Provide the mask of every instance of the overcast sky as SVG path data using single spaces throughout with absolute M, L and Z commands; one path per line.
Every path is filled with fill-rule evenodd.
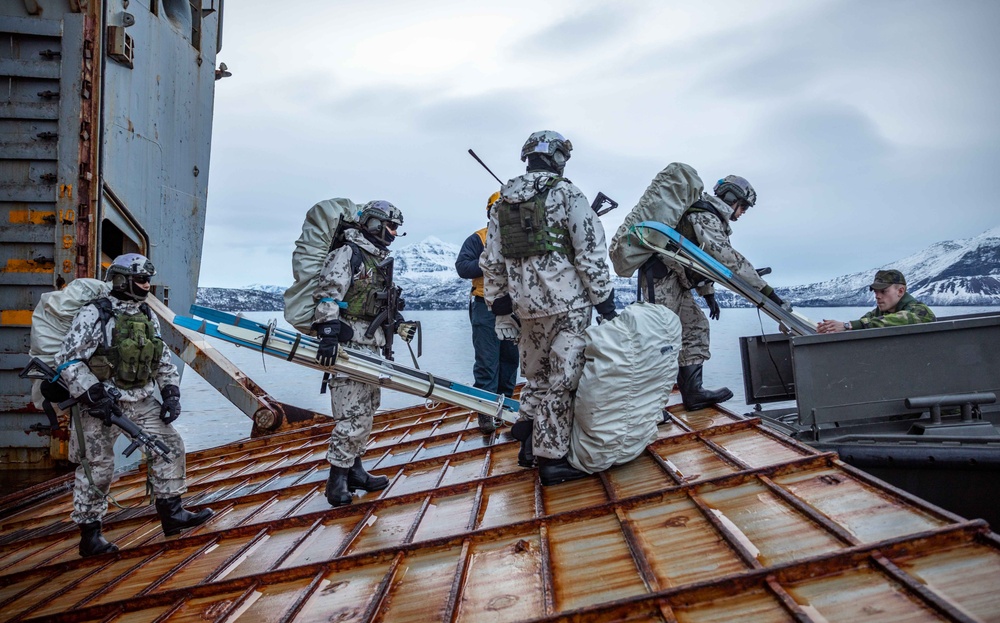
M 733 244 L 757 266 L 772 266 L 769 282 L 777 286 L 809 283 L 886 264 L 939 241 L 974 236 L 1000 224 L 1000 107 L 1000 3 L 992 0 L 546 1 L 238 1 L 225 5 L 224 46 L 219 56 L 234 75 L 216 83 L 215 122 L 201 286 L 235 287 L 258 283 L 288 286 L 291 281 L 290 257 L 306 210 L 322 198 L 387 199 L 404 211 L 407 236 L 394 244 L 407 246 L 432 236 L 456 245 L 485 223 L 485 201 L 499 186 L 466 152 L 472 147 L 504 181 L 523 172 L 519 149 L 532 131 L 558 130 L 575 145 L 565 173 L 591 199 L 601 190 L 622 205 L 602 219 L 609 239 L 656 173 L 673 160 L 692 164 L 708 186 L 730 172 L 746 176 L 758 191 L 758 204 L 734 226 Z

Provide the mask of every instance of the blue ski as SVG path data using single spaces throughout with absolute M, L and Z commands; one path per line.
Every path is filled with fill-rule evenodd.
M 684 237 L 674 229 L 662 223 L 651 221 L 644 221 L 633 226 L 630 230 L 642 244 L 658 252 L 673 258 L 746 298 L 772 318 L 791 332 L 798 335 L 810 335 L 816 333 L 815 325 L 805 318 L 776 304 L 766 296 L 713 257 Z M 661 233 L 669 239 L 672 249 L 658 248 L 644 240 L 639 228 L 645 228 Z
M 315 358 L 318 342 L 315 338 L 290 330 L 279 328 L 273 322 L 266 325 L 241 316 L 201 306 L 193 305 L 190 311 L 196 318 L 175 316 L 175 324 L 236 345 L 254 349 L 270 355 L 320 370 L 340 372 L 362 382 L 372 383 L 407 393 L 471 409 L 483 415 L 500 418 L 510 422 L 514 421 L 519 407 L 518 401 L 404 366 L 371 353 L 345 347 L 340 348 L 336 362 L 332 368 L 321 367 Z

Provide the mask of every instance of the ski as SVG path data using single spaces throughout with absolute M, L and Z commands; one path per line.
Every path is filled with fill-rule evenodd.
M 644 221 L 633 226 L 630 232 L 634 234 L 641 244 L 659 253 L 667 256 L 741 295 L 763 311 L 791 333 L 797 335 L 812 335 L 817 333 L 815 324 L 807 318 L 793 311 L 788 310 L 777 304 L 706 252 L 685 238 L 674 229 L 662 223 L 651 221 Z M 670 249 L 659 247 L 649 242 L 640 231 L 640 227 L 653 230 L 666 236 L 672 244 Z
M 339 347 L 335 364 L 329 368 L 322 366 L 316 361 L 317 339 L 294 331 L 277 327 L 275 321 L 265 325 L 241 316 L 201 306 L 193 305 L 189 311 L 193 317 L 175 316 L 174 324 L 240 346 L 254 349 L 266 354 L 322 371 L 340 373 L 360 382 L 373 384 L 432 400 L 472 410 L 479 414 L 512 423 L 517 421 L 518 401 L 405 366 L 371 353 L 343 346 Z

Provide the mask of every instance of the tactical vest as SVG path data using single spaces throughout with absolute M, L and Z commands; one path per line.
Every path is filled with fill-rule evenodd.
M 570 257 L 572 249 L 568 230 L 551 226 L 547 221 L 545 204 L 550 190 L 560 181 L 570 181 L 562 177 L 550 177 L 545 179 L 542 189 L 528 201 L 514 204 L 504 200 L 497 207 L 498 220 L 501 239 L 501 254 L 508 259 L 528 258 L 554 252 Z
M 475 297 L 484 297 L 484 277 L 480 276 L 472 279 L 472 288 L 471 295 Z M 485 248 L 485 245 L 487 234 L 487 228 L 482 228 L 476 232 Z
M 163 353 L 164 342 L 156 333 L 149 307 L 143 304 L 138 312 L 131 314 L 111 310 L 111 302 L 107 299 L 99 299 L 93 303 L 98 307 L 102 322 L 102 336 L 104 340 L 88 362 L 88 366 L 97 378 L 102 381 L 113 379 L 117 387 L 124 389 L 131 389 L 144 386 L 153 379 Z M 115 317 L 115 325 L 112 329 L 111 344 L 106 343 L 106 331 L 103 326 L 108 315 Z
M 380 261 L 376 256 L 362 249 L 356 244 L 347 241 L 352 250 L 351 266 L 352 270 L 352 283 L 343 297 L 348 306 L 341 311 L 341 315 L 349 319 L 370 321 L 375 319 L 385 305 L 384 298 L 378 295 L 386 293 L 387 283 L 383 275 L 377 268 Z

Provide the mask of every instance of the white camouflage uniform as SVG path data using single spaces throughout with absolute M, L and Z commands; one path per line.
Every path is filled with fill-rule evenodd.
M 678 361 L 679 367 L 701 364 L 710 358 L 710 336 L 709 321 L 691 293 L 696 284 L 690 282 L 683 268 L 674 261 L 660 256 L 668 271 L 666 276 L 654 282 L 655 302 L 666 306 L 678 315 L 682 324 L 682 348 Z M 701 199 L 712 204 L 722 217 L 722 221 L 710 212 L 695 212 L 686 217 L 694 229 L 695 235 L 693 242 L 755 288 L 761 290 L 767 285 L 748 260 L 732 247 L 729 238 L 732 232 L 729 222 L 734 209 L 716 197 L 705 193 Z M 696 288 L 700 296 L 714 294 L 714 284 L 710 281 Z
M 372 427 L 374 414 L 380 405 L 381 391 L 379 386 L 358 382 L 340 374 L 334 374 L 329 382 L 332 416 L 336 423 L 331 435 L 327 459 L 334 466 L 348 468 L 353 465 L 355 458 L 363 455 Z M 386 343 L 381 327 L 370 338 L 364 337 L 370 322 L 342 317 L 338 301 L 342 302 L 353 280 L 371 278 L 363 264 L 359 267 L 358 274 L 353 275 L 351 268 L 352 248 L 347 244 L 328 253 L 318 278 L 318 284 L 314 297 L 319 300 L 315 314 L 315 323 L 331 322 L 337 319 L 353 328 L 354 336 L 345 346 L 368 351 L 381 357 L 380 350 Z M 370 242 L 356 229 L 348 229 L 345 233 L 345 238 L 382 260 L 388 255 L 388 251 L 380 249 Z
M 485 299 L 489 305 L 509 293 L 521 326 L 519 345 L 522 372 L 526 380 L 521 396 L 520 414 L 523 419 L 533 419 L 533 452 L 538 457 L 558 459 L 566 455 L 572 420 L 572 400 L 584 367 L 584 330 L 590 325 L 593 306 L 606 300 L 611 293 L 604 228 L 583 193 L 567 179 L 552 186 L 545 203 L 547 226 L 568 230 L 573 259 L 556 252 L 520 259 L 506 259 L 501 252 L 501 238 L 496 209 L 491 211 L 486 244 L 480 263 L 484 276 Z M 512 179 L 501 190 L 502 198 L 511 203 L 522 203 L 535 196 L 535 181 L 555 174 L 535 170 Z
M 154 378 L 142 387 L 122 390 L 119 405 L 125 416 L 149 434 L 161 440 L 170 450 L 170 463 L 155 455 L 147 458 L 153 492 L 157 499 L 176 497 L 186 492 L 185 476 L 186 471 L 184 442 L 178 432 L 160 419 L 160 401 L 154 396 L 156 389 L 171 385 L 179 386 L 180 378 L 177 368 L 172 362 L 169 348 L 164 347 Z M 82 464 L 76 468 L 73 495 L 74 510 L 70 518 L 77 524 L 99 521 L 106 514 L 108 503 L 106 498 L 114 473 L 114 442 L 122 432 L 117 427 L 104 425 L 101 420 L 86 413 L 86 406 L 80 403 L 78 410 L 84 438 L 82 448 L 75 422 L 71 421 L 70 440 L 70 460 L 81 464 L 84 457 L 89 461 L 93 487 Z M 60 376 L 67 382 L 71 396 L 78 397 L 99 381 L 86 364 L 102 342 L 100 317 L 96 305 L 85 305 L 75 316 L 68 334 L 54 358 L 58 367 L 67 364 Z M 140 301 L 124 301 L 108 296 L 115 314 L 140 314 Z M 105 337 L 110 346 L 115 322 L 113 317 L 108 320 Z M 159 337 L 160 331 L 159 320 L 153 315 L 152 322 Z M 102 382 L 108 388 L 117 388 L 113 378 Z

